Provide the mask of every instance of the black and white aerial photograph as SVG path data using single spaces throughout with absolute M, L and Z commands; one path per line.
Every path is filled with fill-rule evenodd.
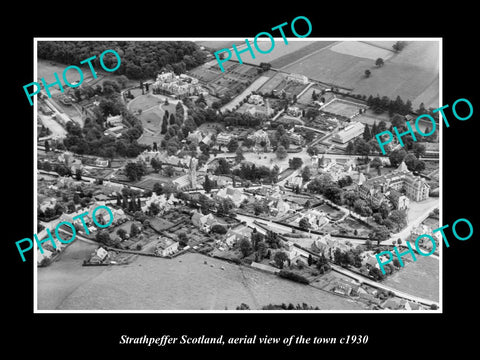
M 50 230 L 55 242 L 47 240 L 37 250 L 37 310 L 103 310 L 332 311 L 434 311 L 439 309 L 441 233 L 433 231 L 439 227 L 440 165 L 439 107 L 440 39 L 350 39 L 264 38 L 248 41 L 235 39 L 178 41 L 164 40 L 37 40 L 37 82 L 41 91 L 37 97 L 37 238 L 46 239 Z M 63 85 L 54 84 L 56 73 Z

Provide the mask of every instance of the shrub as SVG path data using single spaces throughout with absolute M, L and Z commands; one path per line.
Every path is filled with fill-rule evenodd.
M 227 229 L 223 226 L 218 224 L 212 226 L 211 231 L 218 234 L 225 234 L 227 233 Z
M 288 279 L 294 281 L 305 284 L 309 284 L 309 281 L 303 276 L 290 271 L 281 270 L 279 273 L 279 275 L 280 277 Z
M 136 246 L 136 250 L 140 251 L 142 249 L 142 245 L 141 244 L 137 244 Z

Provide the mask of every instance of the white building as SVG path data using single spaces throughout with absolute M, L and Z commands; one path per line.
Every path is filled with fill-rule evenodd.
M 365 125 L 359 122 L 352 122 L 347 126 L 343 129 L 334 135 L 332 137 L 332 141 L 338 142 L 339 143 L 344 144 L 357 137 L 363 134 Z
M 263 97 L 261 95 L 255 94 L 253 94 L 249 97 L 248 102 L 248 103 L 258 105 L 262 105 L 264 102 Z
M 305 75 L 297 74 L 292 73 L 287 76 L 287 81 L 292 81 L 297 82 L 302 84 L 306 84 L 308 83 L 308 79 Z
M 170 255 L 178 251 L 178 247 L 179 243 L 168 238 L 163 238 L 159 237 L 160 240 L 157 245 L 156 250 L 155 252 L 157 256 L 160 256 L 165 257 Z

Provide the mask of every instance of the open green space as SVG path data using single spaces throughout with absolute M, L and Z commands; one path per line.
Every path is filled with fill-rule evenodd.
M 405 101 L 410 98 L 415 108 L 423 101 L 426 107 L 438 105 L 438 61 L 438 42 L 432 41 L 409 41 L 406 47 L 399 53 L 394 55 L 385 61 L 383 66 L 379 68 L 375 66 L 375 61 L 369 58 L 355 56 L 334 51 L 330 48 L 324 49 L 283 68 L 284 71 L 302 74 L 310 78 L 344 87 L 353 89 L 354 93 L 363 94 L 367 96 L 379 94 L 395 99 L 398 95 Z M 367 69 L 371 71 L 371 76 L 367 79 L 364 73 Z

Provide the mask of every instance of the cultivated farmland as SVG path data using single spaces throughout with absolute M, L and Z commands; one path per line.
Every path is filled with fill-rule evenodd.
M 333 41 L 302 41 L 292 39 L 288 39 L 288 44 L 285 44 L 282 38 L 276 38 L 274 48 L 270 53 L 266 54 L 258 53 L 252 44 L 255 54 L 255 59 L 252 58 L 249 52 L 241 54 L 243 62 L 254 65 L 258 65 L 261 63 L 270 63 L 273 68 L 281 68 L 302 57 L 310 54 L 335 42 Z M 264 40 L 260 39 L 257 42 L 258 46 L 261 50 L 266 51 L 271 47 L 271 43 L 269 39 Z M 237 46 L 238 51 L 245 49 L 247 45 Z M 233 53 L 232 59 L 236 59 L 236 57 Z
M 312 79 L 352 89 L 353 93 L 363 94 L 367 96 L 379 94 L 395 99 L 398 94 L 404 100 L 410 99 L 415 109 L 423 101 L 426 107 L 438 107 L 438 83 L 439 57 L 438 53 L 439 43 L 435 41 L 409 41 L 406 46 L 400 53 L 396 54 L 387 50 L 389 43 L 384 49 L 379 47 L 362 43 L 355 46 L 335 45 L 312 54 L 281 69 L 287 72 L 303 74 Z M 389 54 L 389 58 L 384 59 L 384 66 L 377 68 L 373 59 L 380 51 Z M 367 69 L 371 71 L 371 76 L 367 79 L 364 74 Z

